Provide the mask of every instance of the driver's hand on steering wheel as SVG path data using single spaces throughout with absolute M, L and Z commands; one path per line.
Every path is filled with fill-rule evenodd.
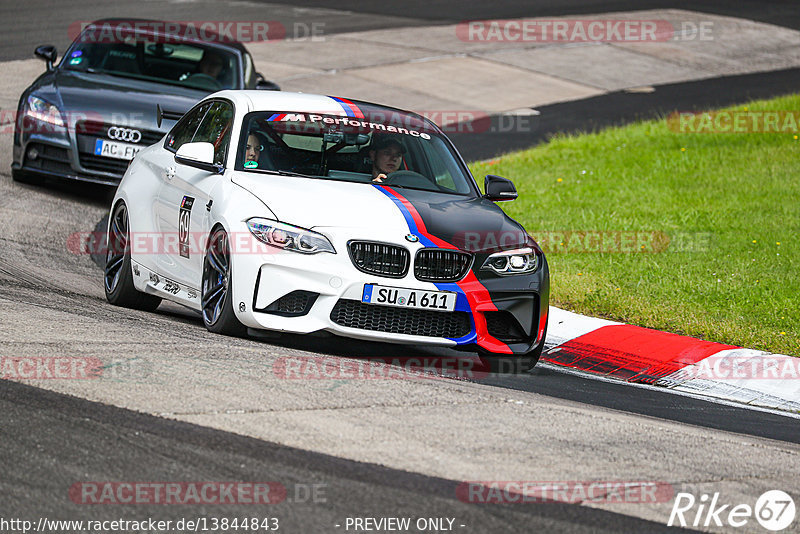
M 383 173 L 381 173 L 374 177 L 372 181 L 375 182 L 379 182 L 377 183 L 383 182 L 386 178 L 387 180 L 387 175 Z

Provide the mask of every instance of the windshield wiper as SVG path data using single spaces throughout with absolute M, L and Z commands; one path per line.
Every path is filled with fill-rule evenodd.
M 443 192 L 441 188 L 433 189 L 420 187 L 404 185 L 400 184 L 395 184 L 383 182 L 377 182 L 378 185 L 385 185 L 394 188 L 401 188 L 421 191 L 434 192 Z
M 90 67 L 85 69 L 85 72 L 95 74 L 103 74 L 118 77 L 127 78 L 129 77 L 122 74 L 95 68 Z
M 304 174 L 290 171 L 281 170 L 259 169 L 255 169 L 258 171 L 264 173 L 275 174 L 283 176 L 303 177 L 308 178 L 320 178 L 319 176 L 311 175 Z

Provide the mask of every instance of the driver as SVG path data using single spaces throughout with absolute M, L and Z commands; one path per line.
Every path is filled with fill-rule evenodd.
M 216 80 L 223 68 L 224 64 L 223 58 L 216 52 L 208 50 L 205 50 L 200 61 L 197 66 L 197 74 L 204 74 Z
M 369 156 L 372 161 L 372 176 L 374 182 L 381 182 L 386 179 L 388 174 L 399 170 L 405 149 L 401 142 L 394 137 L 384 136 L 372 141 L 372 146 L 369 152 Z

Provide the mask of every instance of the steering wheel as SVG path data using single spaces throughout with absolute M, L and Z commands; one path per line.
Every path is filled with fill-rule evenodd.
M 222 90 L 222 84 L 213 77 L 204 73 L 193 73 L 184 81 L 188 85 L 202 89 L 215 90 Z

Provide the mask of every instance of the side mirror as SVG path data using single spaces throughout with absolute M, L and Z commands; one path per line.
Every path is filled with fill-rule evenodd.
M 280 87 L 275 83 L 271 81 L 265 79 L 261 73 L 256 73 L 256 84 L 255 88 L 258 90 L 265 90 L 280 91 Z
M 36 48 L 34 52 L 35 56 L 46 61 L 48 71 L 53 70 L 53 66 L 57 58 L 57 51 L 55 46 L 51 45 L 41 45 Z
M 484 184 L 485 190 L 484 198 L 494 201 L 506 201 L 516 199 L 518 195 L 516 188 L 511 180 L 495 175 L 486 175 Z
M 200 169 L 212 173 L 221 174 L 224 168 L 220 165 L 214 163 L 214 148 L 213 144 L 206 142 L 193 142 L 183 144 L 175 154 L 174 158 L 177 163 Z

